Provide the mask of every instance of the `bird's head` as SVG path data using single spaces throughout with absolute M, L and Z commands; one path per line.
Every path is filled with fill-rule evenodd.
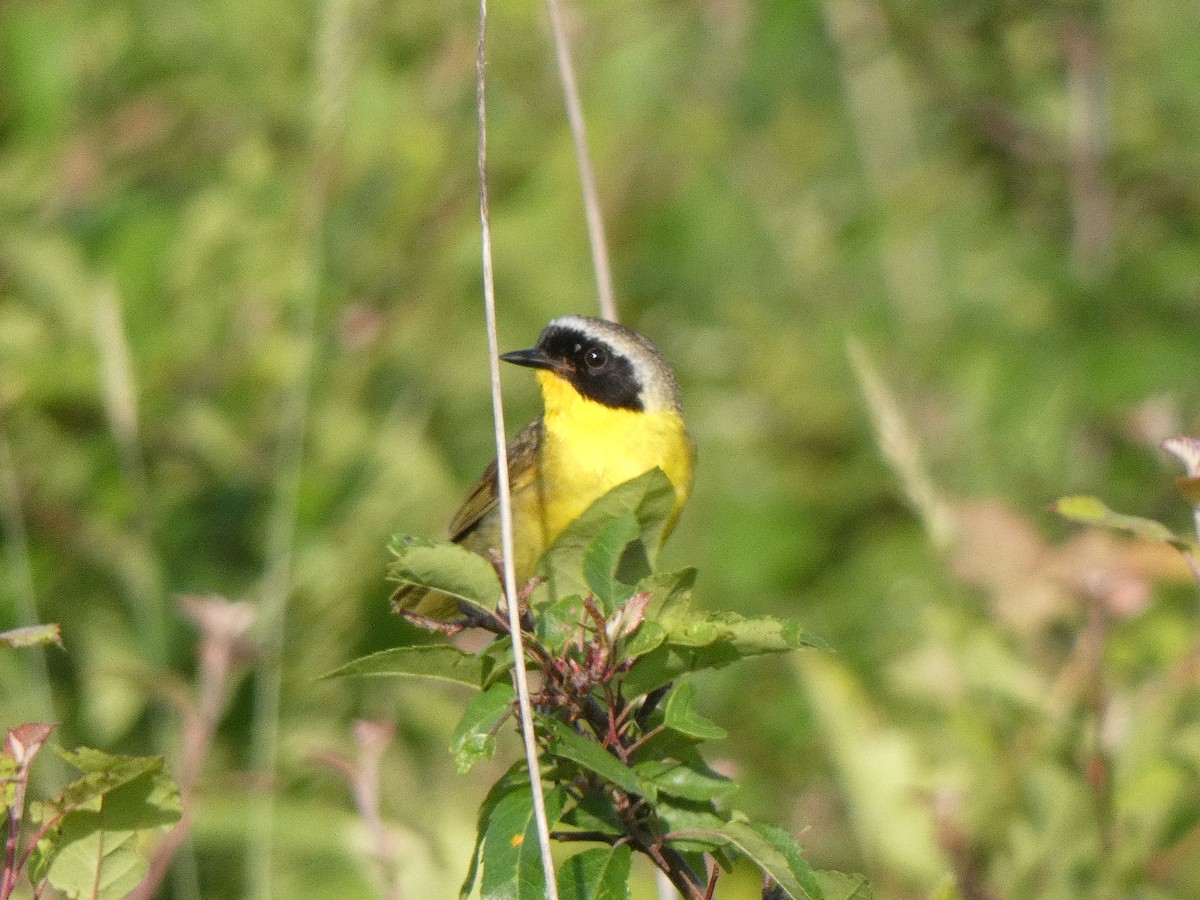
M 617 323 L 590 317 L 566 316 L 551 321 L 542 332 L 535 348 L 505 353 L 500 358 L 508 362 L 540 370 L 566 382 L 582 397 L 611 408 L 651 413 L 680 410 L 679 387 L 670 366 L 654 344 L 643 336 Z

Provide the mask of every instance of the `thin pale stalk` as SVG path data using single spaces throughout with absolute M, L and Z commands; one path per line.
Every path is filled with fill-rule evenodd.
M 931 543 L 938 551 L 946 551 L 954 541 L 956 525 L 951 504 L 935 485 L 930 475 L 917 437 L 902 412 L 899 403 L 863 345 L 852 337 L 847 343 L 847 352 L 855 375 L 867 404 L 881 452 L 898 476 L 911 504 L 921 519 Z
M 40 624 L 35 586 L 33 581 L 29 542 L 21 506 L 20 491 L 12 451 L 6 435 L 0 429 L 0 517 L 3 521 L 3 534 L 18 625 L 24 627 Z M 38 710 L 38 717 L 45 721 L 55 720 L 48 670 L 44 649 L 39 646 L 26 649 L 22 654 L 28 662 L 30 681 Z
M 146 900 L 158 896 L 160 886 L 171 867 L 175 856 L 188 839 L 193 823 L 195 789 L 204 763 L 209 755 L 218 725 L 229 698 L 238 663 L 247 652 L 243 644 L 253 620 L 248 607 L 219 600 L 190 597 L 182 600 L 183 610 L 201 629 L 202 637 L 199 650 L 199 669 L 195 703 L 188 705 L 185 711 L 180 745 L 181 756 L 174 773 L 184 811 L 181 819 L 156 848 L 146 875 L 130 896 L 130 900 Z M 192 875 L 185 873 L 187 880 L 192 881 Z
M 121 298 L 115 286 L 110 283 L 99 286 L 95 294 L 94 333 L 99 361 L 102 398 L 111 433 L 117 448 L 124 485 L 134 498 L 134 516 L 131 530 L 145 547 L 147 560 L 154 562 L 147 577 L 130 578 L 127 590 L 131 613 L 139 629 L 142 645 L 155 665 L 165 667 L 169 640 L 169 612 L 160 560 L 151 552 L 155 544 L 153 502 L 140 438 L 136 384 L 131 353 L 123 322 Z
M 656 884 L 659 900 L 678 900 L 680 894 L 675 888 L 671 881 L 661 869 L 655 869 Z
M 299 491 L 313 375 L 317 307 L 323 275 L 322 232 L 329 188 L 329 163 L 335 137 L 344 118 L 345 89 L 352 58 L 352 0 L 329 0 L 325 6 L 316 46 L 318 88 L 315 97 L 313 150 L 308 179 L 308 199 L 303 213 L 302 244 L 295 280 L 292 342 L 299 350 L 294 380 L 284 402 L 276 466 L 276 495 L 268 539 L 268 558 L 259 619 L 262 662 L 255 687 L 254 764 L 262 785 L 253 813 L 247 857 L 248 897 L 269 900 L 272 894 L 274 803 L 273 785 L 277 762 L 283 682 L 282 673 L 287 602 L 291 589 L 291 575 Z
M 357 751 L 357 760 L 346 773 L 353 796 L 356 808 L 373 845 L 373 855 L 378 868 L 380 892 L 386 900 L 403 900 L 403 895 L 396 878 L 397 852 L 386 829 L 380 809 L 380 781 L 383 758 L 394 737 L 395 727 L 391 721 L 358 720 L 354 726 L 354 735 Z
M 481 242 L 485 314 L 489 348 L 489 367 L 497 461 L 497 483 L 505 596 L 514 656 L 514 674 L 525 754 L 532 788 L 533 805 L 548 900 L 559 900 L 551 853 L 549 824 L 545 806 L 529 691 L 514 565 L 514 547 L 506 436 L 500 379 L 487 172 L 486 80 L 485 76 L 486 54 L 487 0 L 480 0 L 480 10 L 476 68 L 478 135 L 478 163 L 480 187 Z
M 547 0 L 547 4 L 559 73 L 579 171 L 586 220 L 601 314 L 606 319 L 617 322 L 617 313 L 608 251 L 595 176 L 587 140 L 582 107 L 567 35 L 559 0 Z

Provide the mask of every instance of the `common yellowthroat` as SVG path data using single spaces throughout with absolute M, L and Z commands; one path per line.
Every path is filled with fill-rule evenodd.
M 662 536 L 668 535 L 690 493 L 695 453 L 682 413 L 677 381 L 667 360 L 649 339 L 619 324 L 596 318 L 567 315 L 549 322 L 533 348 L 500 355 L 507 362 L 535 369 L 544 404 L 544 415 L 521 430 L 507 446 L 514 533 L 514 566 L 519 584 L 528 580 L 542 554 L 567 525 L 609 490 L 658 466 L 675 488 L 675 504 Z M 496 462 L 491 463 L 468 495 L 449 526 L 451 540 L 481 554 L 500 546 Z M 439 617 L 451 611 L 442 595 L 407 586 L 393 597 L 400 608 Z

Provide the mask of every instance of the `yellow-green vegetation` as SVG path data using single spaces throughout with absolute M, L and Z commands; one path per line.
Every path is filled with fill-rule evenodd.
M 729 734 L 705 758 L 741 785 L 728 806 L 799 837 L 813 868 L 865 874 L 883 898 L 1189 898 L 1200 894 L 1200 732 L 1195 584 L 1187 566 L 1195 472 L 1177 489 L 1160 441 L 1197 429 L 1196 221 L 1200 221 L 1200 34 L 1185 3 L 1019 4 L 772 0 L 589 0 L 571 5 L 575 52 L 624 323 L 652 337 L 675 367 L 699 457 L 693 494 L 664 553 L 663 572 L 695 565 L 697 610 L 790 619 L 830 648 L 767 656 L 694 677 L 694 710 Z M 161 754 L 192 818 L 162 897 L 453 897 L 469 865 L 480 804 L 520 751 L 507 724 L 491 757 L 460 776 L 448 747 L 473 692 L 463 686 L 384 678 L 316 680 L 349 661 L 427 639 L 389 610 L 389 539 L 400 532 L 435 538 L 493 453 L 480 290 L 474 87 L 475 7 L 447 3 L 9 0 L 0 18 L 0 631 L 58 622 L 63 646 L 0 646 L 0 725 L 59 722 L 52 743 L 146 761 Z M 541 3 L 499 1 L 493 5 L 488 74 L 492 203 L 501 348 L 527 347 L 553 316 L 597 312 L 575 164 Z M 74 776 L 45 752 L 31 774 L 30 799 L 52 799 Z M 530 379 L 506 374 L 511 425 L 529 421 L 540 407 Z M 760 897 L 757 873 L 743 865 L 718 882 L 719 900 Z M 633 859 L 633 898 L 654 897 L 650 868 Z M 1060 509 L 1114 534 L 1063 521 L 1048 506 L 1073 496 Z M 377 772 L 376 808 L 357 794 Z

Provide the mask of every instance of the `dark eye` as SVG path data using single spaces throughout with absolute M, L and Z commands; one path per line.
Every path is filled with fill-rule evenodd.
M 601 347 L 594 346 L 588 348 L 584 354 L 584 360 L 587 367 L 593 371 L 597 371 L 605 367 L 609 360 L 609 356 L 606 350 Z

